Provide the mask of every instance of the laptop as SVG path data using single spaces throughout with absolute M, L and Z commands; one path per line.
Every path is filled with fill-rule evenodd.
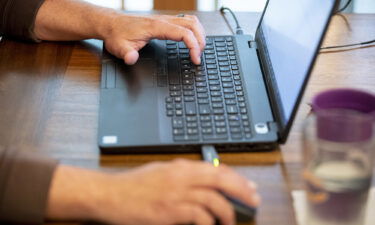
M 208 36 L 206 47 L 202 56 L 202 64 L 197 66 L 191 63 L 188 50 L 184 43 L 164 40 L 153 40 L 140 51 L 140 59 L 134 66 L 128 66 L 121 60 L 104 51 L 102 62 L 101 88 L 99 114 L 98 143 L 102 153 L 169 153 L 200 152 L 202 145 L 212 144 L 222 152 L 271 150 L 286 141 L 294 118 L 336 3 L 336 0 L 271 0 L 267 3 L 257 28 L 255 37 L 248 35 L 218 36 Z

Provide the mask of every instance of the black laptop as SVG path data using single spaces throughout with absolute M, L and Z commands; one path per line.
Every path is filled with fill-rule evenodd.
M 200 152 L 202 144 L 214 144 L 219 152 L 270 150 L 286 140 L 326 30 L 333 12 L 336 0 L 269 0 L 260 21 L 254 38 L 248 35 L 220 36 L 207 36 L 207 44 L 203 54 L 201 65 L 193 65 L 189 56 L 189 51 L 183 42 L 152 40 L 140 53 L 140 60 L 134 66 L 127 66 L 121 59 L 117 59 L 106 52 L 103 55 L 98 137 L 99 146 L 103 153 L 125 153 Z

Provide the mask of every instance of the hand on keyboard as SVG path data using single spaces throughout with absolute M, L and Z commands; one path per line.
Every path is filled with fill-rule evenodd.
M 138 16 L 119 14 L 108 24 L 110 33 L 106 34 L 104 39 L 107 50 L 118 57 L 124 59 L 125 63 L 131 65 L 137 62 L 139 56 L 138 51 L 146 45 L 153 38 L 165 40 L 165 39 L 184 42 L 190 51 L 190 55 L 193 63 L 200 64 L 200 57 L 205 45 L 205 35 L 204 30 L 197 17 L 187 15 L 183 17 L 179 17 L 163 15 L 147 16 Z

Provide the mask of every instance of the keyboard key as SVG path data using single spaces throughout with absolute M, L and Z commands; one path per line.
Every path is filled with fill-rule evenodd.
M 169 85 L 169 90 L 172 91 L 178 91 L 182 88 L 178 85 L 171 85 L 170 87 Z
M 176 109 L 182 109 L 182 104 L 180 103 L 176 103 L 175 106 Z
M 220 134 L 225 133 L 227 133 L 227 129 L 224 127 L 218 127 L 214 130 L 216 130 L 216 133 Z
M 209 116 L 200 116 L 200 120 L 203 121 L 211 121 L 211 117 Z
M 230 130 L 231 133 L 241 133 L 241 128 L 237 127 L 231 127 Z
M 181 94 L 181 91 L 171 91 L 170 94 L 171 97 L 181 96 L 182 92 Z
M 176 116 L 182 116 L 183 115 L 183 111 L 181 110 L 176 110 Z
M 221 87 L 217 85 L 210 85 L 210 90 L 213 91 L 220 91 L 221 89 Z
M 224 42 L 216 42 L 215 45 L 217 47 L 225 47 L 226 45 L 226 43 Z
M 221 61 L 223 62 L 219 62 L 219 66 L 229 66 L 229 62 L 227 61 Z
M 183 88 L 183 90 L 194 90 L 194 86 L 192 85 L 184 85 Z
M 220 81 L 218 80 L 209 80 L 209 84 L 210 86 L 213 85 L 220 85 Z
M 211 80 L 218 80 L 219 78 L 219 76 L 217 75 L 208 75 L 208 79 Z
M 200 105 L 199 106 L 199 114 L 205 115 L 210 114 L 210 106 L 207 104 L 202 104 Z
M 197 77 L 195 78 L 196 82 L 199 82 L 206 81 L 206 77 Z
M 186 119 L 187 122 L 196 122 L 197 121 L 197 117 L 195 116 L 187 116 Z
M 208 59 L 214 59 L 217 57 L 213 54 L 209 54 L 207 56 L 205 53 L 205 58 Z
M 207 98 L 200 98 L 202 99 L 198 99 L 198 104 L 208 104 L 209 103 L 209 99 Z
M 231 70 L 230 69 L 228 66 L 227 66 L 221 66 L 223 67 L 219 67 L 220 71 L 226 72 Z
M 214 59 L 207 59 L 206 62 L 206 64 L 216 64 L 216 60 Z
M 241 84 L 243 83 L 239 80 L 235 81 L 234 80 L 234 84 L 237 86 L 243 85 Z
M 232 88 L 233 87 L 233 83 L 231 82 L 223 82 L 222 86 L 225 88 Z
M 219 57 L 222 56 L 227 56 L 228 54 L 226 51 L 224 52 L 217 52 L 217 56 Z
M 235 95 L 233 94 L 224 94 L 224 98 L 227 99 L 235 99 Z
M 181 135 L 185 133 L 184 130 L 185 129 L 175 128 L 177 129 L 173 129 L 173 135 Z
M 191 102 L 195 101 L 195 97 L 191 96 L 185 96 L 184 99 L 185 102 Z
M 219 122 L 215 122 L 215 127 L 226 127 L 226 122 L 224 121 L 217 121 Z
M 172 110 L 167 110 L 167 116 L 170 117 L 174 115 L 174 111 Z
M 227 61 L 228 60 L 228 56 L 220 56 L 219 58 L 218 56 L 218 61 Z
M 206 72 L 209 74 L 214 74 L 212 75 L 218 74 L 218 70 L 216 69 L 210 69 Z
M 212 122 L 201 122 L 201 126 L 207 128 L 208 127 L 212 127 Z
M 179 117 L 175 117 L 177 118 L 173 118 L 172 121 L 172 127 L 175 128 L 184 128 L 184 122 L 183 118 Z
M 172 103 L 173 102 L 173 98 L 171 97 L 166 97 L 166 101 L 165 99 L 166 103 Z
M 237 114 L 238 113 L 238 109 L 236 105 L 227 105 L 227 106 L 226 110 L 227 108 L 227 113 L 230 114 Z
M 198 123 L 194 122 L 189 122 L 191 123 L 187 123 L 187 128 L 197 128 L 198 127 Z
M 185 102 L 185 111 L 186 115 L 196 115 L 197 111 L 196 109 L 196 105 L 195 102 Z
M 183 99 L 179 96 L 177 97 L 175 97 L 174 100 L 176 102 L 181 102 L 182 100 Z
M 167 111 L 168 110 L 173 110 L 174 109 L 174 105 L 171 103 L 170 103 L 166 104 Z
M 213 133 L 213 129 L 211 128 L 202 128 L 202 134 L 212 134 Z
M 199 87 L 195 90 L 199 93 L 204 93 L 208 92 L 208 89 L 205 87 Z
M 215 108 L 223 108 L 224 107 L 223 103 L 219 102 L 221 103 L 212 103 L 212 107 Z M 172 105 L 172 107 L 173 107 L 173 106 Z
M 236 100 L 232 99 L 226 99 L 225 101 L 226 105 L 236 105 L 237 104 Z
M 230 127 L 240 127 L 241 126 L 239 121 L 230 121 L 229 124 Z
M 224 109 L 220 108 L 219 110 L 219 108 L 215 108 L 214 110 L 213 108 L 213 113 L 215 114 L 219 114 L 220 115 L 225 113 Z
M 207 64 L 207 69 L 217 69 L 217 68 L 216 64 Z
M 195 92 L 193 91 L 184 91 L 183 94 L 185 96 L 194 96 L 195 94 Z
M 220 75 L 222 77 L 231 77 L 231 73 L 229 72 L 221 72 Z
M 225 116 L 221 115 L 215 115 L 214 118 L 215 121 L 224 121 L 225 120 Z
M 224 88 L 223 91 L 225 93 L 234 93 L 235 92 L 233 88 Z
M 211 91 L 211 96 L 214 97 L 222 96 L 222 93 L 219 91 Z
M 237 115 L 229 115 L 228 118 L 229 121 L 240 121 L 240 117 Z
M 197 96 L 199 98 L 206 98 L 207 100 L 208 96 L 209 98 L 208 93 L 198 93 Z
M 221 97 L 211 97 L 211 101 L 214 102 L 222 102 L 223 100 L 224 99 L 220 96 Z
M 196 85 L 196 87 L 206 87 L 207 86 L 206 82 L 197 82 Z
M 203 51 L 205 52 L 203 53 L 208 54 L 215 54 L 215 50 L 207 49 Z
M 215 42 L 225 42 L 225 38 L 223 37 L 216 37 L 214 38 Z

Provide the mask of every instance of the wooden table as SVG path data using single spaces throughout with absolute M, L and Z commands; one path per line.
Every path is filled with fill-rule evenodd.
M 44 42 L 40 44 L 24 43 L 7 40 L 0 42 L 0 106 L 0 143 L 4 145 L 15 146 L 27 151 L 37 151 L 58 159 L 65 164 L 109 171 L 125 170 L 151 161 L 160 160 L 164 161 L 179 157 L 196 160 L 201 159 L 199 154 L 118 155 L 114 156 L 101 156 L 97 144 L 97 133 L 102 42 L 94 40 L 58 43 Z M 312 96 L 324 89 L 336 87 L 355 87 L 371 91 L 375 90 L 375 51 L 374 46 L 349 51 L 327 52 L 320 54 L 287 144 L 271 152 L 259 153 L 233 153 L 221 154 L 222 161 L 231 166 L 243 175 L 257 182 L 263 201 L 254 224 L 267 225 L 296 225 L 290 190 L 301 188 L 301 162 L 300 131 L 301 123 L 309 110 L 308 104 Z M 375 15 L 345 15 L 347 21 L 342 16 L 335 16 L 324 45 L 332 45 L 363 41 L 375 38 Z M 209 34 L 231 34 L 231 31 L 219 13 L 197 13 Z M 246 33 L 254 34 L 260 13 L 239 13 L 239 19 Z M 174 14 L 178 12 L 163 12 Z M 233 22 L 229 17 L 229 24 Z

